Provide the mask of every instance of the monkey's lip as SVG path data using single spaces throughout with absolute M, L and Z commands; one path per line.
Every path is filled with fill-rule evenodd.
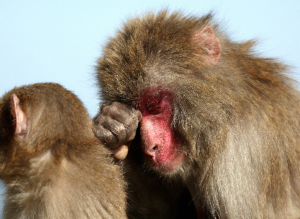
M 151 166 L 155 169 L 159 169 L 160 171 L 167 172 L 171 172 L 177 169 L 178 166 L 183 162 L 185 158 L 185 154 L 181 153 L 180 153 L 167 163 L 163 162 L 162 162 L 158 159 L 148 155 L 146 155 L 146 157 Z

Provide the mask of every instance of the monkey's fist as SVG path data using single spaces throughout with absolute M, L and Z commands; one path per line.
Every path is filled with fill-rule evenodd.
M 115 158 L 122 160 L 126 158 L 128 151 L 128 147 L 133 139 L 135 138 L 138 125 L 142 118 L 141 111 L 137 110 L 130 106 L 116 102 L 111 103 L 113 104 L 102 104 L 100 108 L 100 112 L 93 118 L 95 129 L 95 134 L 100 141 L 108 148 L 113 151 Z

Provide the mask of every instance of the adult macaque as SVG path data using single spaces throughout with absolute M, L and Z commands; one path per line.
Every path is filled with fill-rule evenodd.
M 151 13 L 128 21 L 107 44 L 98 65 L 98 77 L 103 99 L 108 104 L 117 101 L 137 109 L 143 114 L 136 136 L 129 150 L 128 159 L 134 157 L 140 169 L 149 167 L 168 179 L 181 179 L 191 192 L 198 214 L 198 218 L 300 218 L 300 113 L 299 92 L 295 89 L 292 81 L 285 75 L 287 67 L 273 59 L 257 57 L 252 51 L 253 41 L 238 43 L 232 41 L 219 29 L 219 25 L 212 22 L 211 14 L 201 18 L 163 11 L 156 14 Z M 121 124 L 109 122 L 107 118 L 119 121 L 114 112 L 127 107 L 111 104 L 112 110 L 106 109 L 106 115 L 95 118 L 97 130 L 106 129 L 112 132 L 111 137 L 104 136 L 107 142 L 114 137 L 119 140 L 119 145 L 129 145 L 127 139 L 119 136 L 132 136 L 117 133 L 123 128 Z M 135 111 L 128 119 L 140 120 Z M 136 174 L 130 168 L 128 174 Z M 139 142 L 141 150 L 136 149 Z
M 0 102 L 0 178 L 6 185 L 7 191 L 3 213 L 3 217 L 9 219 L 41 219 L 108 218 L 126 218 L 126 203 L 125 184 L 120 167 L 114 164 L 109 151 L 102 146 L 94 134 L 93 125 L 85 108 L 78 98 L 69 91 L 57 84 L 45 83 L 16 88 L 4 95 Z

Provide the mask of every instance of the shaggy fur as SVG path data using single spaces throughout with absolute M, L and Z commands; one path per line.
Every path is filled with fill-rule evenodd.
M 16 88 L 4 95 L 0 102 L 0 178 L 5 183 L 7 190 L 3 216 L 7 219 L 39 219 L 86 218 L 126 218 L 125 207 L 126 203 L 125 184 L 120 167 L 113 164 L 110 152 L 100 144 L 98 139 L 94 136 L 93 125 L 85 108 L 78 98 L 73 94 L 57 84 L 45 83 Z M 27 120 L 27 126 L 25 136 L 18 136 L 15 129 L 19 122 L 12 100 L 13 95 L 17 96 L 20 101 L 21 110 L 25 113 Z
M 172 178 L 181 178 L 190 190 L 197 209 L 204 209 L 209 216 L 219 218 L 300 218 L 300 172 L 300 114 L 299 93 L 294 87 L 292 80 L 286 76 L 287 67 L 274 59 L 258 57 L 252 50 L 254 41 L 240 43 L 232 41 L 220 28 L 218 24 L 213 23 L 211 15 L 200 17 L 162 11 L 158 13 L 149 13 L 144 16 L 131 19 L 112 37 L 104 48 L 104 53 L 98 63 L 98 78 L 103 100 L 110 102 L 117 101 L 136 107 L 141 94 L 152 87 L 159 87 L 173 94 L 173 109 L 172 128 L 182 143 L 182 149 L 189 156 L 176 172 L 167 175 Z M 221 57 L 216 64 L 207 63 L 205 46 L 195 35 L 206 26 L 211 26 L 222 47 Z

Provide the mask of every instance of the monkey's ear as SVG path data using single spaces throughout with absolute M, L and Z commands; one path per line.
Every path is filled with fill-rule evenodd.
M 21 108 L 20 105 L 20 101 L 16 94 L 12 94 L 11 98 L 12 106 L 12 112 L 15 118 L 15 134 L 22 138 L 25 137 L 27 129 L 27 117 L 25 113 Z
M 211 27 L 207 26 L 206 27 L 201 30 L 193 34 L 193 40 L 198 44 L 202 45 L 204 50 L 206 53 L 206 59 L 209 63 L 214 64 L 216 64 L 218 61 L 220 57 L 221 53 L 221 46 L 218 38 L 216 38 L 214 32 Z

